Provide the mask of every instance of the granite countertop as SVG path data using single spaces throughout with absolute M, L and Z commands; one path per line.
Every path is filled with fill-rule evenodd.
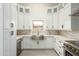
M 19 39 L 25 37 L 29 37 L 33 35 L 17 35 L 16 39 L 18 40 Z
M 73 39 L 60 35 L 43 35 L 46 37 L 53 37 L 57 39 L 64 40 L 68 40 L 66 41 L 71 40 L 75 40 L 77 39 Z M 17 35 L 16 39 L 18 40 L 19 39 L 25 37 L 31 37 L 33 35 Z
M 73 41 L 71 40 L 77 40 L 75 39 L 70 38 L 60 35 L 54 35 L 54 38 L 58 38 L 58 39 L 66 41 L 71 41 L 69 40 Z
M 17 35 L 16 39 L 19 40 L 17 39 L 23 38 L 23 35 Z

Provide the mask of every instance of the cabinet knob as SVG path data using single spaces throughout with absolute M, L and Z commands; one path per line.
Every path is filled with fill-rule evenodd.
M 13 36 L 14 35 L 14 31 L 10 31 L 11 36 Z

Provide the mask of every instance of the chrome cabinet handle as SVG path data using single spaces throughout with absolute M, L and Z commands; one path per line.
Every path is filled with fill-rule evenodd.
M 14 35 L 14 31 L 10 31 L 11 36 L 13 36 Z

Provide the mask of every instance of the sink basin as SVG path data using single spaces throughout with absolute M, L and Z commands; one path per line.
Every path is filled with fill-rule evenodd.
M 34 40 L 44 40 L 45 39 L 44 35 L 32 35 L 31 39 Z
M 32 35 L 31 39 L 33 40 L 37 40 L 39 38 L 35 35 Z
M 45 39 L 44 35 L 40 35 L 39 38 L 39 40 L 44 40 Z

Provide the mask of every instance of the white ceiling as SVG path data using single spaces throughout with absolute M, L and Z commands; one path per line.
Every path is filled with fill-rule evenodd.
M 48 6 L 54 6 L 58 4 L 59 3 L 19 3 L 20 5 L 27 6 L 39 5 Z

